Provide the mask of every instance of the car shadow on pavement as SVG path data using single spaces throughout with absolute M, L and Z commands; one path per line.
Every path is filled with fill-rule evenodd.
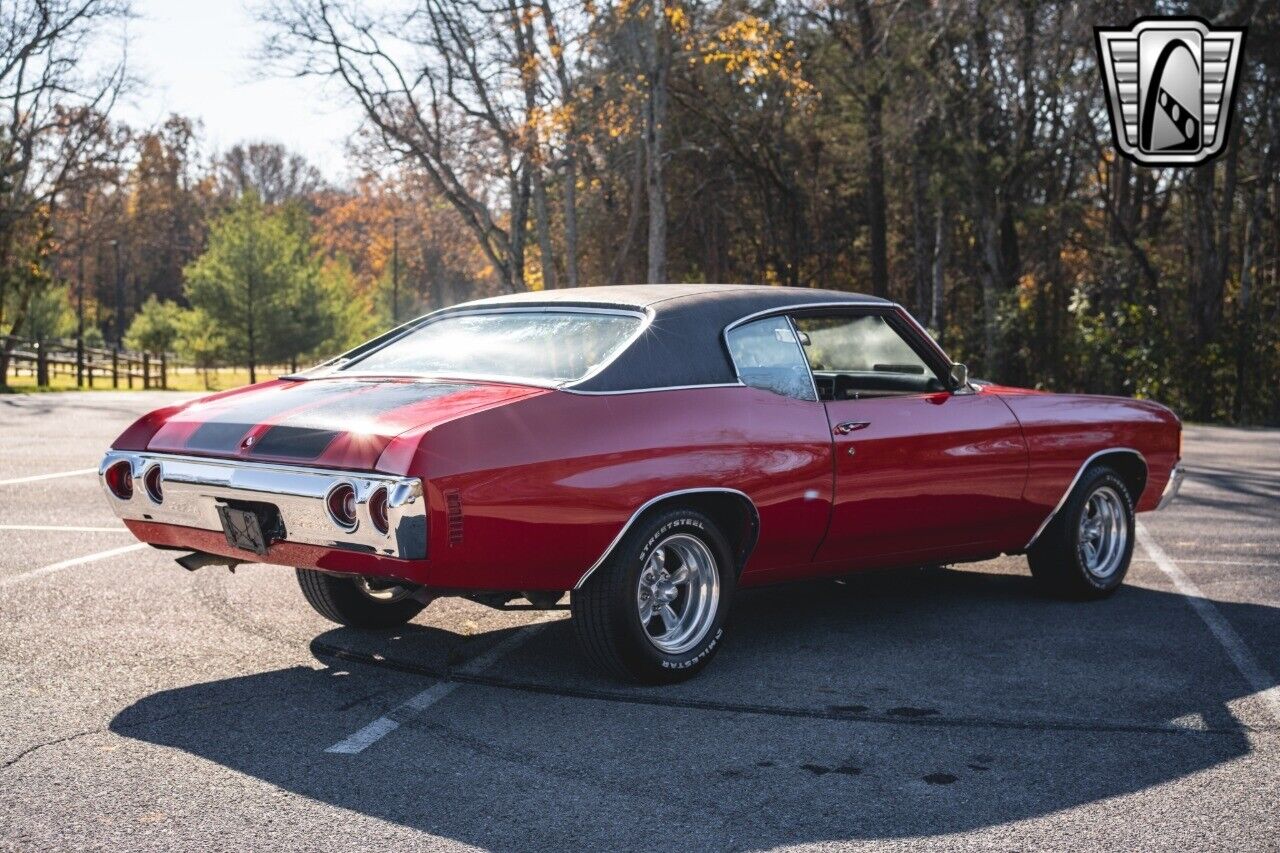
M 1250 729 L 1277 726 L 1256 705 L 1232 709 L 1227 703 L 1253 693 L 1183 597 L 1130 585 L 1107 601 L 1084 604 L 1044 599 L 1025 577 L 981 571 L 932 570 L 747 591 L 736 600 L 731 637 L 711 667 L 686 684 L 652 689 L 618 684 L 589 673 L 572 647 L 571 625 L 559 621 L 365 751 L 355 755 L 329 755 L 324 749 L 438 680 L 432 678 L 508 637 L 510 629 L 463 641 L 453 632 L 417 625 L 375 635 L 337 628 L 312 640 L 321 668 L 295 667 L 159 692 L 120 712 L 110 727 L 117 734 L 190 753 L 296 794 L 471 845 L 492 849 L 681 847 L 762 848 L 786 843 L 921 837 L 1001 825 L 1149 789 L 1248 754 Z M 1214 601 L 1260 661 L 1280 659 L 1280 609 Z
M 1178 496 L 1181 506 L 1199 511 L 1209 509 L 1221 511 L 1239 519 L 1258 519 L 1270 522 L 1276 518 L 1277 507 L 1280 503 L 1280 480 L 1273 474 L 1244 471 L 1199 464 L 1188 469 L 1188 479 L 1212 488 L 1188 490 Z

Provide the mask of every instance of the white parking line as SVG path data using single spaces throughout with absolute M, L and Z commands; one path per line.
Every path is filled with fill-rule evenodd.
M 1247 566 L 1250 567 L 1280 567 L 1280 562 L 1270 561 L 1243 561 L 1221 560 L 1209 560 L 1189 559 L 1183 558 L 1180 562 L 1195 565 Z M 1157 561 L 1149 559 L 1134 558 L 1133 562 L 1148 562 L 1153 563 Z
M 325 749 L 325 753 L 344 754 L 358 754 L 453 692 L 461 683 L 454 681 L 441 681 L 412 697 L 383 716 L 373 721 L 342 740 Z M 543 622 L 523 627 L 459 669 L 460 673 L 473 675 L 478 674 L 515 649 L 532 638 L 551 622 Z
M 25 477 L 4 480 L 0 480 L 0 486 L 6 486 L 52 479 L 91 474 L 97 474 L 98 468 L 88 468 L 70 471 L 29 476 Z
M 1240 636 L 1216 607 L 1153 539 L 1140 521 L 1135 523 L 1138 541 L 1154 562 L 1172 581 L 1176 589 L 1185 597 L 1222 646 L 1237 669 L 1277 722 L 1280 722 L 1280 687 L 1252 654 Z
M 58 532 L 96 532 L 129 533 L 128 528 L 121 526 L 108 527 L 74 526 L 32 525 L 0 525 L 0 531 L 35 531 Z
M 0 578 L 0 587 L 6 586 L 54 573 L 77 566 L 109 558 L 141 549 L 147 546 L 143 543 L 136 543 L 131 545 L 74 558 L 50 565 L 6 577 Z

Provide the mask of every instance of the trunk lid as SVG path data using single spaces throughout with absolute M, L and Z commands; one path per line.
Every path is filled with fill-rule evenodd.
M 171 415 L 150 439 L 146 449 L 159 452 L 373 471 L 383 450 L 398 435 L 410 430 L 425 430 L 467 413 L 546 391 L 525 386 L 456 380 L 433 380 L 325 378 L 302 381 L 278 380 L 192 404 Z

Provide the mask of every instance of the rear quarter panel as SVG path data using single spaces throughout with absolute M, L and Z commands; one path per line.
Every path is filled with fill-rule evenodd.
M 524 590 L 570 589 L 603 553 L 639 506 L 660 495 L 682 489 L 725 487 L 742 491 L 754 502 L 760 517 L 759 539 L 744 571 L 807 563 L 826 529 L 832 492 L 831 442 L 823 407 L 740 386 L 601 395 L 555 392 L 526 398 L 451 421 L 418 436 L 404 436 L 385 451 L 425 482 L 429 498 L 428 582 L 441 587 Z M 462 542 L 450 543 L 446 493 L 456 492 L 462 507 Z
M 1024 498 L 1042 509 L 1046 515 L 1056 506 L 1084 462 L 1094 453 L 1113 448 L 1133 448 L 1144 456 L 1148 470 L 1147 481 L 1141 495 L 1134 498 L 1137 511 L 1154 510 L 1178 456 L 1181 424 L 1172 411 L 1154 402 L 1103 396 L 1021 392 L 1010 389 L 996 389 L 1022 424 L 1029 451 L 1029 474 Z

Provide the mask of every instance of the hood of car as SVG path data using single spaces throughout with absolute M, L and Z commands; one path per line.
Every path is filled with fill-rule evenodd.
M 199 401 L 171 413 L 146 444 L 149 451 L 366 470 L 376 469 L 379 456 L 394 437 L 410 430 L 423 430 L 470 412 L 544 391 L 523 386 L 481 382 L 330 378 L 302 381 L 280 380 Z

